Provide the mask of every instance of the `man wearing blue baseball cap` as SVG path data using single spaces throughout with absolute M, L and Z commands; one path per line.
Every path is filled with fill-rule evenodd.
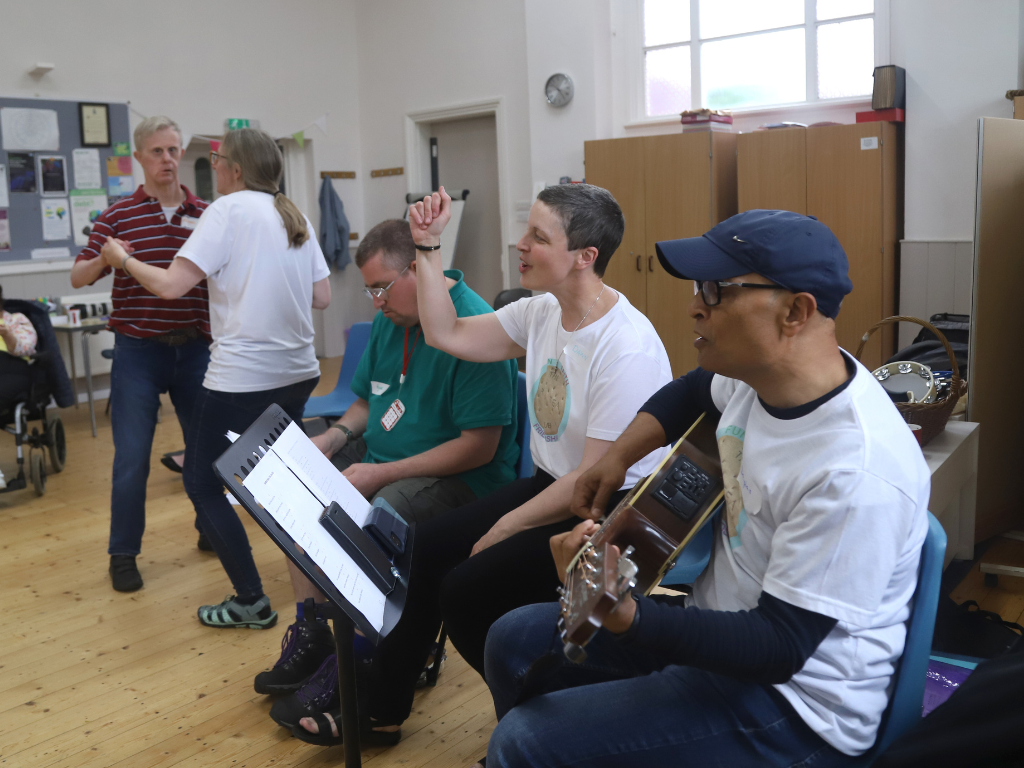
M 486 668 L 499 719 L 487 753 L 502 767 L 560 765 L 850 765 L 874 743 L 895 665 L 901 654 L 927 521 L 930 475 L 916 442 L 889 398 L 865 368 L 837 346 L 833 321 L 851 287 L 845 253 L 829 229 L 813 218 L 788 212 L 755 210 L 734 216 L 700 237 L 657 243 L 658 258 L 671 276 L 694 283 L 690 307 L 699 367 L 656 392 L 601 460 L 577 481 L 572 509 L 586 520 L 572 531 L 552 539 L 552 551 L 561 572 L 598 524 L 593 522 L 635 458 L 677 440 L 703 410 L 715 418 L 727 496 L 709 565 L 687 598 L 634 597 L 619 604 L 587 647 L 586 665 L 576 666 L 563 659 L 525 675 L 533 660 L 560 649 L 554 636 L 558 604 L 532 605 L 505 615 L 488 635 Z

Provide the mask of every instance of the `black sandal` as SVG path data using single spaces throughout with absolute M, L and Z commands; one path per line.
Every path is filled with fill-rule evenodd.
M 160 460 L 161 464 L 171 471 L 179 474 L 183 473 L 183 467 L 178 465 L 174 460 L 173 457 L 183 455 L 185 451 L 181 450 L 182 451 L 172 452 L 164 454 Z
M 320 746 L 334 746 L 343 744 L 340 721 L 341 713 L 339 708 L 328 713 L 316 713 L 311 716 L 318 728 L 318 733 L 313 733 L 302 727 L 301 722 L 296 724 L 292 729 L 292 735 L 303 742 Z M 401 739 L 401 730 L 391 731 L 377 731 L 370 727 L 360 726 L 360 744 L 368 746 L 395 746 Z M 332 733 L 334 727 L 338 728 L 338 736 Z

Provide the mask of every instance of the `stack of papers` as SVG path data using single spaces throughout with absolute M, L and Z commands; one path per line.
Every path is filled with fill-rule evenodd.
M 345 598 L 360 611 L 378 633 L 383 627 L 385 595 L 364 575 L 351 558 L 320 524 L 319 519 L 325 507 L 336 501 L 358 526 L 363 527 L 371 505 L 309 439 L 293 421 L 244 480 L 242 484 L 320 568 Z

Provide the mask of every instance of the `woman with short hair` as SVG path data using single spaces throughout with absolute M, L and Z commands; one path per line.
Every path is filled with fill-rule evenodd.
M 132 259 L 130 245 L 113 239 L 108 264 L 125 271 L 162 299 L 180 297 L 202 280 L 207 279 L 212 337 L 211 358 L 187 439 L 184 484 L 205 532 L 237 592 L 218 605 L 204 605 L 197 610 L 200 621 L 210 627 L 271 628 L 278 618 L 263 590 L 243 525 L 227 500 L 212 465 L 228 446 L 226 431 L 243 432 L 273 402 L 281 406 L 300 426 L 306 401 L 320 378 L 313 345 L 312 309 L 324 309 L 330 304 L 329 270 L 309 221 L 279 189 L 283 166 L 281 152 L 273 138 L 256 128 L 229 132 L 217 150 L 211 153 L 220 197 L 205 210 L 196 227 L 167 270 Z

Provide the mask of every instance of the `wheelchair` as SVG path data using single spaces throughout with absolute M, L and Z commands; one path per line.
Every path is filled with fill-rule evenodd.
M 16 476 L 7 479 L 7 486 L 1 493 L 25 489 L 30 481 L 39 497 L 45 493 L 47 473 L 44 453 L 48 454 L 49 462 L 53 472 L 60 473 L 65 466 L 67 449 L 64 425 L 56 409 L 47 410 L 53 401 L 64 408 L 72 403 L 70 382 L 65 369 L 47 311 L 44 306 L 35 302 L 11 299 L 3 301 L 3 308 L 10 312 L 20 312 L 26 315 L 35 328 L 38 338 L 36 353 L 28 358 L 29 383 L 26 391 L 0 404 L 0 428 L 14 436 L 17 453 L 18 472 Z M 26 459 L 24 447 L 28 446 L 28 478 L 25 467 Z M 41 426 L 28 427 L 32 421 L 41 421 Z

